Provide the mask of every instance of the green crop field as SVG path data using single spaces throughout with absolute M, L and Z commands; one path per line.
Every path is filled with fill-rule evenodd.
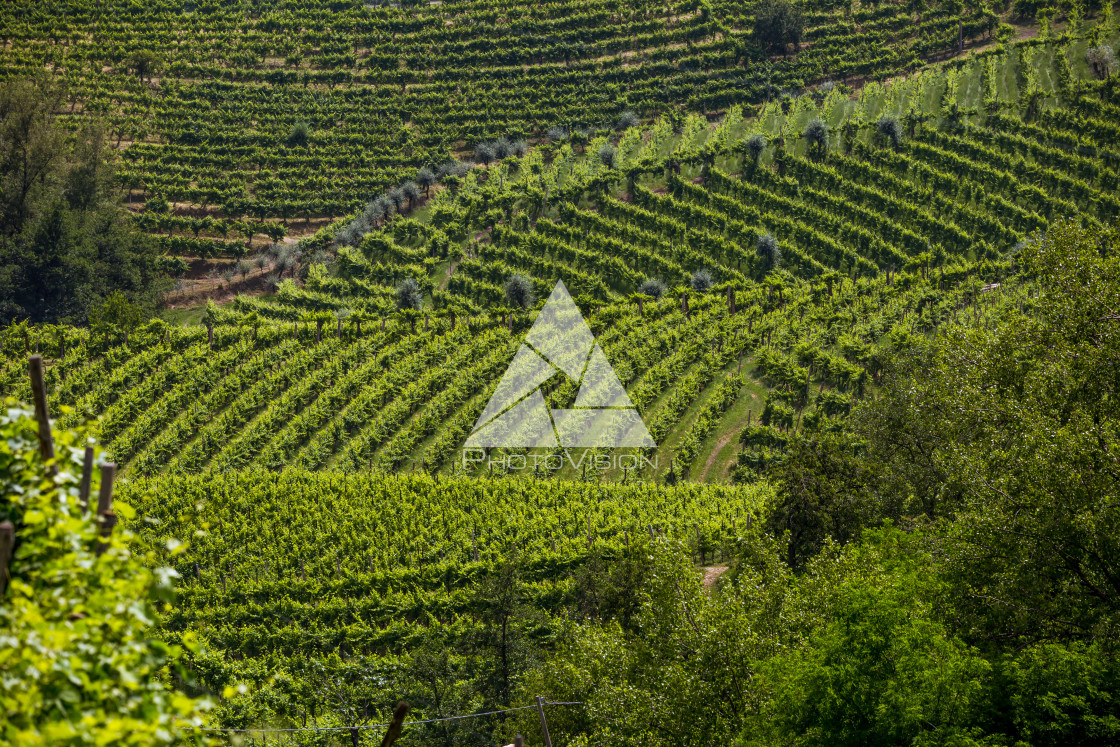
M 1120 180 L 1120 30 L 1110 5 L 796 0 L 518 3 L 460 2 L 14 0 L 0 10 L 0 462 L 0 743 L 22 744 L 508 745 L 520 732 L 528 743 L 562 745 L 1108 745 L 1120 740 L 1117 436 Z M 465 446 L 563 283 L 655 446 Z M 581 409 L 581 380 L 565 373 L 537 386 L 551 416 Z M 399 735 L 388 724 L 400 700 L 411 707 Z M 35 160 L 55 148 L 65 166 Z

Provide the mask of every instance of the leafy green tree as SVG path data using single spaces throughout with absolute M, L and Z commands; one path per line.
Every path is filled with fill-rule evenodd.
M 475 593 L 480 606 L 476 614 L 477 626 L 470 641 L 470 649 L 479 656 L 478 683 L 486 706 L 497 709 L 512 706 L 515 689 L 538 655 L 529 634 L 533 626 L 541 621 L 541 613 L 532 606 L 527 598 L 524 577 L 525 570 L 519 557 L 515 553 L 503 559 L 481 582 Z
M 1082 745 L 1113 744 L 1120 742 L 1120 721 L 1116 694 L 1120 691 L 1120 663 L 1105 643 L 1051 643 L 1034 644 L 1001 657 L 994 667 L 992 687 L 992 730 L 1016 736 L 1021 742 L 1042 747 L 1059 747 L 1076 744 Z
M 103 303 L 94 308 L 90 315 L 89 322 L 92 329 L 118 328 L 124 331 L 130 331 L 138 327 L 143 320 L 143 312 L 138 306 L 134 304 L 122 293 L 118 291 L 110 294 Z
M 1017 257 L 1027 275 L 1038 279 L 1039 298 L 1027 301 L 1023 311 L 1008 305 L 986 325 L 944 327 L 935 348 L 911 363 L 881 399 L 856 411 L 857 428 L 865 431 L 880 455 L 891 449 L 899 456 L 886 466 L 906 479 L 928 510 L 956 518 L 946 551 L 959 597 L 957 611 L 969 626 L 994 640 L 1100 636 L 1113 641 L 1120 614 L 1120 510 L 1114 466 L 1120 426 L 1120 262 L 1120 238 L 1115 230 L 1103 233 L 1082 228 L 1074 221 L 1058 221 L 1042 236 L 1024 246 Z
M 128 60 L 128 65 L 136 74 L 141 83 L 146 79 L 150 81 L 152 74 L 157 70 L 160 60 L 159 56 L 155 51 L 148 49 L 140 49 L 133 53 Z
M 805 648 L 773 661 L 776 684 L 775 720 L 779 732 L 797 744 L 824 744 L 844 746 L 912 744 L 978 746 L 981 729 L 976 726 L 987 703 L 986 682 L 991 666 L 977 652 L 958 639 L 936 619 L 928 592 L 921 589 L 925 574 L 910 561 L 881 585 L 853 580 L 845 584 L 828 623 L 813 634 Z

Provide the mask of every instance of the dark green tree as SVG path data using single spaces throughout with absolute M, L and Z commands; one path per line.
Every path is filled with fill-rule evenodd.
M 63 111 L 63 93 L 45 82 L 13 79 L 0 85 L 0 324 L 27 317 L 36 322 L 85 322 L 91 310 L 115 290 L 149 314 L 169 282 L 161 270 L 158 248 L 152 239 L 136 229 L 114 190 L 115 160 L 103 126 L 94 120 L 72 135 L 56 120 L 55 112 Z
M 765 0 L 754 9 L 753 40 L 767 51 L 785 53 L 788 44 L 793 44 L 796 48 L 800 43 L 805 24 L 801 8 L 788 0 Z

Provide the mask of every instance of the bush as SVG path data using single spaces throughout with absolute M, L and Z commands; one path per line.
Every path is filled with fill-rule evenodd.
M 616 130 L 623 131 L 639 125 L 640 121 L 636 114 L 631 111 L 626 111 L 621 114 L 616 125 Z
M 0 605 L 0 672 L 0 742 L 13 745 L 173 744 L 196 733 L 209 702 L 167 688 L 171 676 L 184 677 L 184 649 L 150 637 L 157 606 L 171 600 L 174 570 L 155 566 L 155 557 L 135 555 L 132 535 L 118 526 L 102 554 L 95 552 L 98 528 L 92 513 L 86 515 L 77 504 L 85 438 L 76 432 L 55 432 L 59 474 L 51 479 L 40 458 L 33 415 L 9 400 L 0 416 L 0 433 L 6 446 L 0 461 L 0 482 L 3 486 L 0 518 L 15 524 L 17 545 L 10 566 L 11 581 Z M 113 509 L 127 520 L 134 512 L 118 499 Z M 194 633 L 182 634 L 182 646 L 197 651 Z

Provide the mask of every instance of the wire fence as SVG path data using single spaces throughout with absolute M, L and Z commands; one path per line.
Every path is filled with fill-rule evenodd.
M 284 733 L 307 732 L 327 732 L 331 731 L 348 732 L 359 730 L 386 728 L 390 726 L 388 722 L 384 723 L 348 726 L 316 727 L 274 728 L 203 728 L 202 732 L 227 733 Z M 471 714 L 419 720 L 407 721 L 402 725 L 405 727 L 433 723 L 461 720 L 534 709 L 538 708 L 537 704 Z M 542 701 L 541 706 L 562 706 L 583 705 L 583 702 L 576 701 L 570 702 Z

